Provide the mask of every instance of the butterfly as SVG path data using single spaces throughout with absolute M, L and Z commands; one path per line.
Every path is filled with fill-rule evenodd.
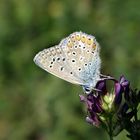
M 101 60 L 99 55 L 100 53 L 100 47 L 94 36 L 81 32 L 74 32 L 67 37 L 61 40 L 59 44 L 55 46 L 45 49 L 39 52 L 34 58 L 34 62 L 40 67 L 46 71 L 64 80 L 74 84 L 81 85 L 86 93 L 90 93 L 95 87 L 96 83 L 100 80 L 100 74 Z

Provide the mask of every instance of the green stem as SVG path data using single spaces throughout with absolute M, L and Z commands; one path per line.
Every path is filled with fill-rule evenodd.
M 112 117 L 109 117 L 109 121 L 108 125 L 109 131 L 108 132 L 110 140 L 113 140 L 112 127 Z
M 137 113 L 137 109 L 135 107 L 134 111 L 135 113 L 134 116 L 136 122 L 138 120 Z

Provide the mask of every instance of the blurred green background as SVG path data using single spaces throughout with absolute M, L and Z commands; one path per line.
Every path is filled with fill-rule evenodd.
M 104 130 L 90 126 L 85 121 L 86 111 L 85 113 L 84 105 L 80 103 L 78 94 L 82 93 L 82 89 L 79 87 L 66 82 L 49 74 L 38 67 L 33 63 L 33 58 L 37 52 L 45 48 L 58 44 L 60 40 L 75 31 L 82 31 L 94 35 L 101 46 L 102 70 L 101 70 L 103 74 L 110 74 L 118 78 L 122 73 L 130 80 L 133 87 L 140 87 L 140 78 L 139 74 L 140 70 L 140 1 L 136 0 L 110 0 L 106 1 L 100 0 L 0 0 L 0 140 L 86 140 L 107 140 L 108 137 Z M 114 140 L 127 140 L 125 130 Z

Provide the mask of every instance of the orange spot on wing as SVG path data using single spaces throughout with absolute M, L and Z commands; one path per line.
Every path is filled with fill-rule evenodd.
M 86 38 L 87 37 L 83 36 L 82 35 L 81 40 L 84 44 L 86 42 Z
M 76 40 L 80 41 L 81 37 L 80 34 L 77 34 L 76 36 Z
M 87 44 L 89 45 L 93 44 L 93 39 L 89 38 L 87 40 Z
M 93 44 L 93 48 L 95 51 L 96 47 L 96 44 Z

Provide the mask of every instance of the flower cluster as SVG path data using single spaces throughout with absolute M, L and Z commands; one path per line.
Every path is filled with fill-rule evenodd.
M 133 118 L 137 119 L 136 117 L 138 104 L 140 103 L 140 93 L 136 90 L 132 90 L 130 86 L 130 81 L 126 80 L 124 76 L 121 76 L 119 80 L 117 80 L 114 78 L 106 78 L 99 81 L 96 85 L 96 90 L 86 95 L 78 95 L 80 96 L 80 100 L 86 104 L 87 111 L 88 113 L 86 119 L 87 122 L 91 124 L 97 126 L 95 127 L 104 126 L 109 134 L 110 132 L 112 136 L 116 136 L 117 135 L 124 129 L 126 129 L 130 134 L 130 130 L 128 130 L 129 126 L 129 124 L 132 125 L 132 120 Z M 110 89 L 109 90 L 108 84 L 112 84 L 114 88 Z

